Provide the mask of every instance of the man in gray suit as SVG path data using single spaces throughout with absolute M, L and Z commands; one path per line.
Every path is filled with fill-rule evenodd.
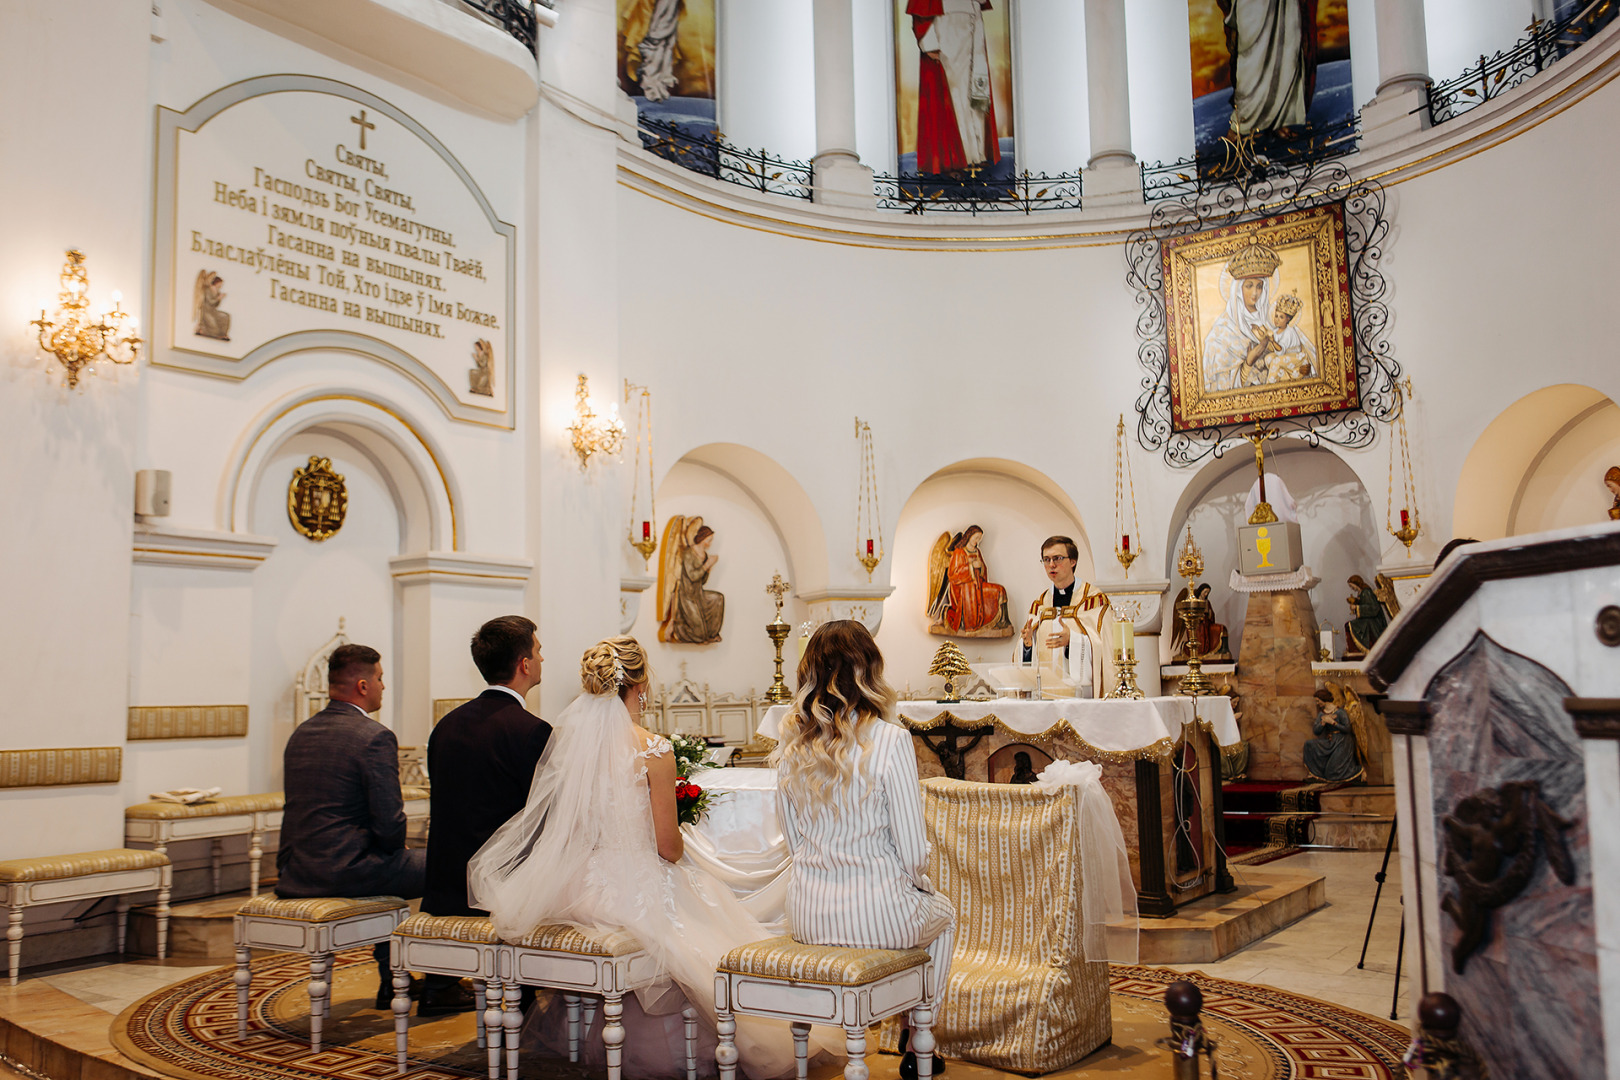
M 328 663 L 328 707 L 296 727 L 284 752 L 285 806 L 277 862 L 279 877 L 276 892 L 282 898 L 396 896 L 408 899 L 423 895 L 426 851 L 405 849 L 406 823 L 398 774 L 398 744 L 393 732 L 367 715 L 381 707 L 384 688 L 379 652 L 365 645 L 345 644 L 333 652 Z M 376 1008 L 390 1008 L 393 995 L 389 946 L 385 941 L 373 949 L 381 973 Z

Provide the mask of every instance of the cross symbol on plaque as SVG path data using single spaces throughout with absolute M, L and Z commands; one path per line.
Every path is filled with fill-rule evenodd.
M 966 170 L 972 179 L 976 181 L 982 169 L 981 165 L 976 163 L 969 166 Z
M 376 125 L 366 119 L 366 112 L 363 108 L 357 116 L 351 117 L 351 122 L 356 123 L 360 128 L 360 150 L 366 150 L 366 132 L 370 129 L 375 129 Z

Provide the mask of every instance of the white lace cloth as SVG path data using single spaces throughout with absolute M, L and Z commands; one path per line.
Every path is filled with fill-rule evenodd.
M 1061 758 L 1050 763 L 1038 776 L 1034 786 L 1053 793 L 1073 784 L 1080 792 L 1083 944 L 1088 960 L 1105 956 L 1112 964 L 1137 964 L 1139 933 L 1137 895 L 1130 873 L 1128 851 L 1113 803 L 1101 783 L 1101 766 L 1092 762 L 1071 762 Z

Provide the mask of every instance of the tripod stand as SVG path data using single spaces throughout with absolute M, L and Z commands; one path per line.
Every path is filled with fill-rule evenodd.
M 1396 836 L 1397 822 L 1392 819 L 1380 869 L 1375 875 L 1377 886 L 1357 969 L 1364 969 L 1366 956 L 1382 890 L 1387 878 L 1387 870 Z M 1401 899 L 1403 909 L 1397 949 L 1397 959 L 1392 996 L 1390 1020 L 1397 1019 L 1400 978 L 1404 951 L 1404 898 Z

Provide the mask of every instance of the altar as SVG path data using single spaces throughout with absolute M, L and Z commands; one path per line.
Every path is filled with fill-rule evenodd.
M 1000 700 L 947 702 L 910 701 L 898 703 L 896 720 L 911 731 L 921 777 L 944 776 L 983 782 L 1029 782 L 1053 759 L 1098 762 L 1125 837 L 1142 916 L 1165 916 L 1194 899 L 1234 888 L 1226 865 L 1219 771 L 1220 747 L 1236 744 L 1240 739 L 1230 700 L 1220 696 L 1131 699 Z M 774 739 L 788 706 L 771 707 L 759 725 L 759 733 Z

